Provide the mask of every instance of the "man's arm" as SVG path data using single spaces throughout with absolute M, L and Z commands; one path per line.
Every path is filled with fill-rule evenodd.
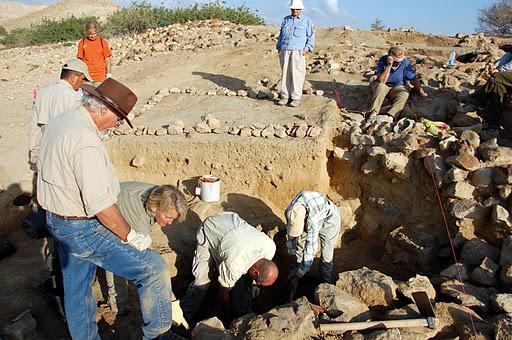
M 309 52 L 313 51 L 315 40 L 315 38 L 313 26 L 311 20 L 308 20 L 306 25 L 306 35 L 307 37 L 305 47 L 303 53 L 305 56 L 307 52 Z
M 111 57 L 107 57 L 105 58 L 106 72 L 107 74 L 111 74 Z
M 77 49 L 77 58 L 81 60 L 85 59 L 84 58 L 83 41 L 85 40 L 81 39 L 79 43 Z
M 427 97 L 428 95 L 423 89 L 419 80 L 417 79 L 415 79 L 410 81 L 413 86 L 419 94 L 423 97 Z
M 102 224 L 116 235 L 123 241 L 127 241 L 127 236 L 131 229 L 129 225 L 123 217 L 120 211 L 117 206 L 117 204 L 114 204 L 109 207 L 97 213 L 96 216 Z
M 386 65 L 382 65 L 382 62 L 379 60 L 378 70 L 383 68 L 382 72 L 378 74 L 377 78 L 377 82 L 382 83 L 386 83 L 389 77 L 391 69 L 392 69 L 393 62 L 393 58 L 390 56 L 388 56 Z
M 38 118 L 37 114 L 36 109 L 34 109 L 31 120 L 29 128 L 29 162 L 35 165 L 37 162 L 38 154 L 42 137 L 42 131 L 41 127 L 37 124 Z
M 232 314 L 230 296 L 230 290 L 232 289 L 224 287 L 221 285 L 219 288 L 219 299 L 221 303 L 222 309 L 226 320 L 231 320 L 232 318 Z
M 311 269 L 316 253 L 318 249 L 318 243 L 317 239 L 319 225 L 308 216 L 307 223 L 307 235 L 304 242 L 303 252 L 301 258 L 297 258 L 298 266 L 296 276 L 300 278 L 304 276 Z

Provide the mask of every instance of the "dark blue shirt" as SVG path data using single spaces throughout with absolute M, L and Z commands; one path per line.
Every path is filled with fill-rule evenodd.
M 397 68 L 392 68 L 389 75 L 386 85 L 393 87 L 399 85 L 405 85 L 406 81 L 416 80 L 417 78 L 416 74 L 407 58 L 404 58 Z M 383 55 L 379 60 L 377 66 L 377 74 L 382 74 L 387 66 L 387 61 L 388 55 Z

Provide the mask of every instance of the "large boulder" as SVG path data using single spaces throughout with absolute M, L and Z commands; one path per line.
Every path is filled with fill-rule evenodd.
M 413 293 L 422 291 L 426 292 L 430 300 L 435 300 L 436 294 L 435 290 L 428 277 L 419 275 L 416 276 L 409 279 L 408 281 L 399 283 L 397 290 L 399 293 L 413 301 L 412 295 Z
M 262 315 L 250 315 L 242 317 L 233 321 L 230 328 L 230 332 L 238 338 L 250 340 L 270 339 L 291 340 L 300 340 L 308 338 L 313 338 L 318 334 L 314 324 L 315 316 L 306 298 L 302 297 L 288 304 L 277 307 Z
M 473 322 L 475 325 L 477 332 L 488 329 L 489 327 L 483 319 L 474 311 L 466 307 L 453 303 L 439 302 L 434 305 L 435 314 L 439 322 L 439 328 L 441 331 L 437 334 L 437 338 L 442 339 L 450 339 L 458 337 L 460 332 L 460 325 L 469 325 Z
M 371 319 L 371 316 L 368 307 L 358 298 L 351 295 L 342 289 L 333 285 L 324 283 L 319 285 L 315 291 L 315 299 L 318 305 L 324 308 L 328 316 L 338 322 L 346 322 L 367 321 Z
M 451 297 L 463 306 L 485 312 L 490 312 L 490 308 L 491 296 L 496 292 L 493 288 L 487 289 L 473 286 L 467 283 L 464 284 L 457 280 L 450 280 L 442 283 L 440 291 L 444 295 Z
M 462 249 L 460 258 L 462 263 L 472 268 L 479 266 L 486 257 L 490 259 L 494 262 L 498 262 L 499 258 L 499 250 L 482 239 L 475 238 L 465 243 Z
M 396 265 L 404 265 L 412 271 L 430 272 L 438 260 L 437 256 L 440 245 L 436 236 L 431 233 L 429 229 L 421 225 L 415 226 L 408 225 L 397 228 L 390 233 L 385 246 L 385 258 Z
M 396 290 L 397 286 L 391 277 L 390 277 L 377 271 L 364 267 L 357 270 L 344 272 L 339 274 L 336 286 L 342 289 L 352 295 L 358 297 L 368 306 L 389 306 L 396 297 Z
M 495 308 L 500 312 L 504 312 L 508 314 L 512 314 L 512 294 L 497 294 L 492 296 L 492 302 Z

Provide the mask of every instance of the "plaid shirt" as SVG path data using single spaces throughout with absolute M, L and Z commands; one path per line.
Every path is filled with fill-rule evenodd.
M 287 246 L 290 254 L 296 256 L 299 264 L 296 275 L 300 277 L 304 276 L 311 268 L 313 261 L 318 250 L 318 239 L 320 230 L 323 226 L 325 219 L 332 214 L 332 210 L 337 208 L 335 204 L 320 193 L 316 192 L 302 191 L 292 201 L 285 211 L 285 216 L 288 216 L 288 210 L 296 203 L 300 203 L 305 206 L 307 214 L 307 221 L 303 234 L 298 237 L 294 237 L 288 236 Z

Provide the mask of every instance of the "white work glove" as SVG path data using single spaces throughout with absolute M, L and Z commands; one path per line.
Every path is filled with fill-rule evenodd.
M 127 236 L 127 241 L 123 243 L 126 243 L 132 247 L 140 251 L 143 251 L 147 249 L 151 245 L 152 241 L 150 236 L 146 234 L 140 233 L 138 232 L 133 229 L 131 229 Z
M 106 73 L 106 78 L 111 78 L 112 76 L 112 74 L 110 73 Z
M 190 328 L 188 324 L 183 315 L 183 312 L 180 306 L 179 300 L 176 300 L 172 302 L 172 320 L 174 324 L 178 326 L 182 325 L 185 329 L 189 330 Z

